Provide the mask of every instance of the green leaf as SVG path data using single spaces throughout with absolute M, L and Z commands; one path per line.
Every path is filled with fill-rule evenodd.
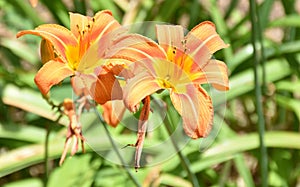
M 294 111 L 298 119 L 299 121 L 300 119 L 300 103 L 299 99 L 295 99 L 288 97 L 287 97 L 277 94 L 276 97 L 276 102 L 280 105 L 284 107 Z
M 300 81 L 294 81 L 296 82 L 288 81 L 283 81 L 285 80 L 281 81 L 275 84 L 276 88 L 276 90 L 281 91 L 286 91 L 300 93 Z
M 3 97 L 2 99 L 5 104 L 14 106 L 29 112 L 31 112 L 38 115 L 51 120 L 53 121 L 57 120 L 59 114 L 52 110 L 51 106 L 49 105 L 39 92 L 24 88 L 19 88 L 13 85 L 8 85 L 4 88 L 3 93 Z M 62 124 L 66 125 L 68 124 L 67 117 L 62 117 L 59 122 Z
M 193 172 L 198 172 L 203 170 L 208 167 L 231 159 L 236 158 L 237 154 L 259 148 L 259 144 L 258 133 L 250 133 L 252 134 L 240 135 L 242 136 L 233 137 L 214 146 L 209 149 L 200 156 L 201 162 L 195 162 L 191 164 L 191 168 Z M 300 135 L 299 133 L 279 131 L 272 132 L 265 132 L 265 143 L 267 147 L 287 148 L 292 149 L 300 149 Z
M 3 185 L 3 187 L 21 187 L 19 186 L 26 187 L 42 187 L 44 186 L 42 180 L 39 178 L 29 178 L 31 179 L 27 179 L 15 181 L 7 184 Z
M 89 187 L 93 183 L 94 177 L 99 166 L 100 166 L 101 162 L 99 158 L 95 160 L 91 161 L 91 154 L 85 154 L 83 155 L 70 157 L 66 159 L 63 165 L 52 172 L 49 178 L 48 185 L 46 186 L 51 187 L 61 186 L 68 187 Z
M 231 100 L 236 98 L 250 91 L 254 90 L 254 75 L 252 71 L 252 69 L 248 69 L 235 75 L 231 77 L 229 81 L 230 85 L 230 90 L 226 92 L 226 94 L 227 100 Z M 285 59 L 276 59 L 274 60 L 268 61 L 265 65 L 267 83 L 273 82 L 281 79 L 285 77 L 291 73 L 291 71 L 287 62 Z M 217 92 L 214 101 L 215 105 L 218 105 L 224 102 L 224 97 L 220 97 L 225 93 L 220 92 L 218 94 Z M 257 72 L 261 73 L 261 67 L 259 67 Z M 262 77 L 261 75 L 258 77 Z
M 28 50 L 29 46 L 21 43 L 21 42 L 16 40 L 16 39 L 13 40 L 9 38 L 1 38 L 0 43 L 0 45 L 7 48 L 13 52 L 14 54 L 32 64 L 37 64 L 38 60 L 38 56 L 36 54 L 32 53 L 28 53 Z M 19 47 L 16 47 L 17 46 Z
M 46 133 L 45 129 L 40 128 L 29 125 L 21 124 L 22 125 L 12 124 L 14 123 L 4 124 L 0 123 L 0 141 L 1 139 L 2 138 L 16 140 L 21 141 L 34 143 L 43 142 L 45 137 Z
M 288 15 L 275 20 L 271 22 L 270 22 L 268 26 L 271 27 L 300 27 L 300 21 L 299 23 L 300 18 L 300 15 L 292 14 L 293 15 Z
M 192 184 L 188 181 L 181 178 L 181 177 L 169 174 L 161 174 L 160 177 L 161 184 L 163 184 L 167 186 L 172 186 L 176 187 L 176 186 L 180 187 L 178 186 L 192 187 Z

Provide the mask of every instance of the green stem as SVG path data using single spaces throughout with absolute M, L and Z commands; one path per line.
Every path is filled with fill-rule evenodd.
M 262 93 L 266 94 L 267 93 L 266 76 L 266 72 L 265 63 L 266 59 L 265 54 L 265 50 L 263 42 L 262 30 L 263 30 L 261 21 L 259 12 L 260 11 L 256 10 L 257 22 L 257 35 L 260 45 L 261 64 L 262 70 L 262 89 L 263 87 Z
M 119 151 L 119 150 L 111 136 L 111 135 L 107 127 L 107 125 L 106 123 L 95 107 L 94 109 L 96 114 L 98 118 L 101 122 L 102 123 L 106 133 L 108 136 L 110 142 L 115 152 L 120 160 L 120 161 L 122 165 L 121 167 L 123 167 L 126 171 L 128 176 L 133 182 L 137 187 L 139 187 L 141 186 L 137 180 L 132 174 L 129 169 L 126 165 L 126 164 Z
M 199 187 L 199 184 L 197 178 L 193 172 L 191 171 L 190 167 L 190 163 L 187 157 L 183 155 L 181 151 L 177 145 L 175 141 L 171 135 L 172 135 L 172 125 L 169 118 L 169 114 L 167 112 L 166 118 L 165 116 L 164 122 L 166 129 L 171 139 L 171 141 L 181 161 L 182 166 L 187 172 L 188 176 L 194 187 Z
M 267 149 L 264 141 L 265 127 L 265 122 L 263 114 L 263 110 L 261 92 L 261 86 L 260 84 L 258 72 L 259 60 L 258 50 L 256 45 L 256 41 L 258 41 L 258 27 L 257 29 L 258 23 L 258 19 L 256 15 L 256 4 L 255 0 L 250 0 L 250 9 L 252 28 L 252 38 L 253 52 L 254 72 L 255 90 L 256 106 L 258 117 L 259 143 L 260 141 L 260 167 L 261 175 L 262 187 L 267 187 L 268 185 L 268 168 Z
M 44 181 L 44 186 L 46 187 L 47 185 L 49 173 L 49 149 L 48 151 L 49 143 L 49 138 L 50 132 L 51 130 L 49 125 L 47 123 L 46 129 L 45 144 L 44 143 L 45 147 L 44 163 L 45 171 L 44 179 L 43 183 Z

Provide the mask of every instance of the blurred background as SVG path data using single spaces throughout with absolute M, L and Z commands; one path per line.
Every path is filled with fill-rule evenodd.
M 18 186 L 29 187 L 50 186 L 196 186 L 272 186 L 277 187 L 300 186 L 300 136 L 299 132 L 300 116 L 300 14 L 300 0 L 294 0 L 176 0 L 50 0 L 39 0 L 36 7 L 32 7 L 28 0 L 1 0 L 0 5 L 0 152 L 0 186 L 11 187 Z M 202 21 L 209 20 L 215 23 L 218 33 L 231 46 L 216 53 L 215 57 L 225 62 L 229 68 L 230 89 L 226 94 L 226 105 L 217 100 L 213 101 L 216 107 L 215 122 L 220 128 L 214 141 L 210 141 L 205 150 L 199 151 L 200 140 L 190 141 L 181 151 L 167 160 L 153 166 L 141 168 L 136 173 L 133 167 L 123 167 L 108 161 L 95 152 L 88 144 L 84 154 L 79 151 L 73 158 L 68 157 L 61 167 L 58 163 L 63 149 L 68 122 L 65 117 L 59 119 L 59 115 L 41 95 L 33 81 L 36 72 L 42 65 L 39 54 L 40 38 L 28 36 L 17 40 L 15 36 L 19 30 L 32 29 L 43 23 L 56 23 L 69 28 L 69 11 L 93 16 L 98 10 L 110 9 L 117 20 L 124 25 L 146 21 L 160 21 L 184 26 L 189 30 Z M 71 97 L 68 82 L 64 82 L 51 90 L 51 102 L 58 104 L 66 97 Z M 107 129 L 116 137 L 127 137 L 121 141 L 132 144 L 136 138 L 135 132 L 128 133 L 125 128 L 121 127 Z M 153 142 L 159 142 L 165 140 L 166 132 L 155 132 L 144 144 L 149 145 Z M 178 115 L 173 109 L 169 117 L 178 120 Z M 96 141 L 97 146 L 111 146 L 106 142 Z M 165 97 L 164 102 L 171 102 Z M 155 154 L 152 159 L 156 159 Z

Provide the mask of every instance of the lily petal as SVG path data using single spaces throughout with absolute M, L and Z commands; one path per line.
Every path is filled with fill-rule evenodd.
M 156 43 L 150 39 L 141 35 L 137 34 L 128 34 L 121 36 L 118 38 L 113 40 L 113 47 L 106 51 L 106 53 L 105 57 L 108 58 L 112 58 L 125 59 L 131 61 L 131 62 L 140 61 L 144 59 L 162 58 L 166 58 L 166 54 L 164 50 Z
M 123 91 L 123 97 L 125 105 L 131 112 L 136 112 L 137 110 L 137 106 L 139 103 L 141 101 L 147 96 L 152 94 L 161 89 L 154 77 L 149 74 L 149 73 L 145 71 L 138 74 L 131 79 L 129 79 Z
M 90 86 L 94 83 L 96 82 L 96 77 L 91 75 L 79 74 L 81 75 L 73 76 L 71 79 L 71 83 L 74 93 L 78 96 L 86 95 L 90 95 L 90 92 L 88 88 Z
M 103 117 L 106 123 L 107 123 L 113 127 L 116 127 L 119 123 L 123 117 L 124 113 L 126 109 L 124 104 L 122 100 L 111 100 L 113 101 L 109 101 L 102 105 L 103 111 Z
M 49 61 L 55 59 L 56 56 L 55 55 L 53 45 L 52 46 L 51 42 L 47 41 L 46 39 L 42 39 L 40 47 L 41 60 L 43 64 L 44 64 Z
M 224 43 L 224 42 L 217 33 L 216 30 L 215 26 L 212 22 L 208 21 L 203 21 L 205 22 L 202 22 L 193 28 L 188 34 L 186 38 L 189 40 L 194 38 L 193 36 L 197 37 L 201 41 L 206 45 L 210 52 L 212 54 L 221 49 L 224 48 L 228 47 L 228 45 Z M 189 42 L 188 40 L 187 43 Z
M 213 85 L 216 89 L 223 91 L 229 90 L 229 86 L 228 73 L 227 67 L 225 63 L 221 61 L 213 59 L 211 61 L 210 59 L 206 66 L 204 66 L 202 70 L 203 72 L 201 76 L 198 79 L 194 80 L 194 83 L 202 84 L 205 83 L 209 83 Z
M 77 44 L 77 40 L 70 30 L 62 26 L 54 24 L 45 24 L 38 27 L 34 30 L 26 30 L 18 32 L 17 35 L 18 38 L 26 34 L 30 34 L 39 36 L 45 39 L 51 43 L 55 49 L 57 53 L 65 59 L 66 59 L 66 55 L 65 53 L 67 46 L 76 46 Z
M 90 17 L 81 15 L 81 14 L 69 12 L 70 16 L 70 29 L 73 34 L 77 39 L 82 32 L 83 31 L 87 32 L 87 25 L 89 25 L 92 20 L 92 18 Z
M 122 26 L 118 23 L 112 15 L 112 12 L 108 10 L 104 10 L 102 11 L 97 12 L 92 20 L 94 21 L 90 35 L 90 41 L 96 41 L 98 40 L 106 34 Z
M 171 100 L 175 108 L 182 117 L 183 121 L 183 126 L 186 134 L 192 138 L 195 139 L 202 137 L 204 137 L 208 135 L 212 127 L 213 119 L 213 107 L 212 102 L 210 97 L 204 89 L 197 85 L 191 84 L 187 86 L 187 94 L 180 94 L 173 92 L 170 93 Z
M 52 61 L 50 61 L 43 65 L 36 75 L 34 79 L 35 82 L 43 95 L 46 95 L 49 91 L 52 86 L 57 84 L 67 77 L 68 77 L 74 74 L 74 72 L 70 69 L 69 69 L 67 65 L 58 61 L 50 60 Z
M 184 45 L 183 47 L 184 37 L 184 31 L 182 26 L 176 25 L 156 25 L 156 34 L 158 41 L 158 42 L 165 50 L 168 54 L 169 47 L 174 47 L 178 50 L 180 51 L 184 51 Z
M 124 34 L 125 30 L 121 28 L 120 28 L 105 34 L 106 35 L 102 37 L 97 39 L 97 41 L 92 41 L 86 40 L 82 42 L 87 42 L 89 43 L 85 46 L 89 45 L 88 49 L 85 51 L 79 64 L 77 70 L 83 73 L 90 73 L 95 67 L 103 65 L 106 60 L 104 59 L 109 59 L 114 58 L 111 56 L 116 54 L 114 53 L 110 56 L 111 52 L 109 52 L 118 48 L 114 44 L 118 37 L 119 37 Z M 90 34 L 86 36 L 90 36 L 89 37 L 94 33 L 88 33 Z
M 99 104 L 103 104 L 108 101 L 118 99 L 122 99 L 123 94 L 122 93 L 122 89 L 118 81 L 112 72 L 108 72 L 104 70 L 98 75 L 98 78 L 96 82 L 92 87 L 91 92 L 93 99 Z
M 211 51 L 209 49 L 202 40 L 193 35 L 189 34 L 186 40 L 186 44 L 187 52 L 188 57 L 185 63 L 187 63 L 190 61 L 192 61 L 191 71 L 197 71 L 201 70 L 208 62 L 210 58 L 211 60 L 212 55 Z

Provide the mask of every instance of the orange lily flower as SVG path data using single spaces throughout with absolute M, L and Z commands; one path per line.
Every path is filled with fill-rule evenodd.
M 213 107 L 211 99 L 206 90 L 201 87 L 200 84 L 211 83 L 216 89 L 225 91 L 229 89 L 228 77 L 227 72 L 227 67 L 224 62 L 212 59 L 212 55 L 217 51 L 228 46 L 224 42 L 217 33 L 213 23 L 207 21 L 201 23 L 195 27 L 185 36 L 182 26 L 160 25 L 156 25 L 156 32 L 159 45 L 158 48 L 163 48 L 165 58 L 153 58 L 135 62 L 134 72 L 135 76 L 128 81 L 123 91 L 125 104 L 132 112 L 136 112 L 139 103 L 148 96 L 160 90 L 165 89 L 170 91 L 171 100 L 175 108 L 182 117 L 184 130 L 187 135 L 194 139 L 207 136 L 212 128 L 213 118 Z M 139 119 L 143 121 L 148 119 Z
M 111 91 L 115 88 L 116 92 L 115 99 L 122 99 L 122 91 L 120 86 L 116 80 L 114 74 L 107 68 L 101 68 L 96 70 L 96 67 L 104 66 L 105 62 L 104 59 L 109 59 L 110 57 L 105 56 L 106 49 L 101 46 L 106 41 L 110 39 L 105 37 L 116 37 L 115 35 L 109 36 L 107 35 L 122 26 L 114 19 L 111 12 L 107 10 L 96 13 L 94 17 L 85 16 L 75 13 L 70 13 L 70 30 L 69 30 L 62 26 L 54 24 L 45 24 L 40 26 L 33 30 L 28 30 L 20 31 L 17 35 L 18 38 L 26 34 L 31 34 L 41 36 L 43 40 L 41 47 L 41 54 L 43 62 L 45 63 L 38 72 L 34 80 L 43 95 L 47 94 L 52 86 L 58 84 L 67 77 L 72 77 L 73 86 L 75 93 L 79 93 L 74 89 L 83 85 L 87 88 L 90 95 L 95 99 L 97 103 L 102 104 L 112 99 Z M 108 46 L 107 44 L 102 46 Z

